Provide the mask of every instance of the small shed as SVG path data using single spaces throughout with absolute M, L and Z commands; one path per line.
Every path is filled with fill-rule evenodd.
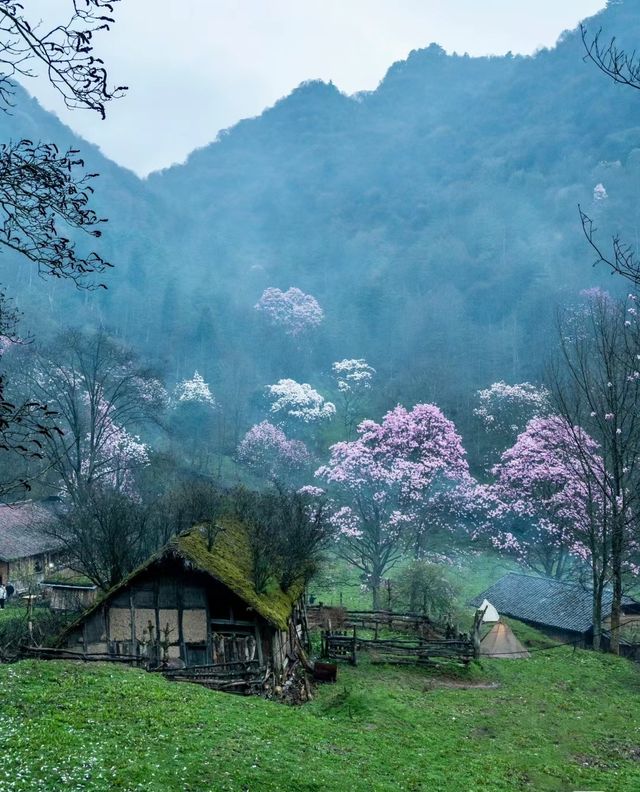
M 110 659 L 143 663 L 149 667 L 184 669 L 223 667 L 253 668 L 259 673 L 284 671 L 295 654 L 301 630 L 301 617 L 297 606 L 302 594 L 302 584 L 295 584 L 285 592 L 274 579 L 265 591 L 257 592 L 252 581 L 252 555 L 247 530 L 239 521 L 225 518 L 220 521 L 220 528 L 211 545 L 205 529 L 197 527 L 177 536 L 99 600 L 63 633 L 58 646 L 79 653 L 89 659 Z
M 61 612 L 83 611 L 90 607 L 95 602 L 97 595 L 97 586 L 88 579 L 68 570 L 63 570 L 57 574 L 46 576 L 40 585 L 42 589 L 44 598 L 49 604 L 51 610 Z

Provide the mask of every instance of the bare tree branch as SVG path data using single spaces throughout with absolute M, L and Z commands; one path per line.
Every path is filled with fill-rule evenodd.
M 71 15 L 66 23 L 59 24 L 48 30 L 42 30 L 43 25 L 28 20 L 24 15 L 24 5 L 14 0 L 0 0 L 0 105 L 11 106 L 13 91 L 13 79 L 17 77 L 35 77 L 42 71 L 63 98 L 67 107 L 93 110 L 105 118 L 105 104 L 127 91 L 125 86 L 109 87 L 107 73 L 103 61 L 93 55 L 93 37 L 98 31 L 110 29 L 114 4 L 120 0 L 71 0 Z
M 612 249 L 611 254 L 606 254 L 600 246 L 596 239 L 597 230 L 591 219 L 582 209 L 579 204 L 579 212 L 584 235 L 597 257 L 594 262 L 594 266 L 601 264 L 608 266 L 612 272 L 621 275 L 636 285 L 640 285 L 640 263 L 636 261 L 633 249 L 621 240 L 617 234 L 612 237 Z
M 616 82 L 640 90 L 640 59 L 635 50 L 629 53 L 617 47 L 615 36 L 607 42 L 602 40 L 602 29 L 599 30 L 593 38 L 589 39 L 586 27 L 580 24 L 581 36 L 586 53 L 585 58 L 595 64 L 599 70 Z

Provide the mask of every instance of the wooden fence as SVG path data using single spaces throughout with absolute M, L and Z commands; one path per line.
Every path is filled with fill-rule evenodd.
M 161 671 L 167 679 L 174 681 L 190 682 L 199 684 L 211 689 L 242 693 L 260 692 L 264 688 L 267 670 L 256 660 L 251 660 L 190 667 L 183 669 L 169 669 Z
M 357 653 L 361 651 L 367 652 L 374 663 L 425 665 L 432 665 L 437 660 L 448 660 L 466 665 L 477 656 L 473 640 L 468 637 L 432 639 L 370 639 L 359 637 L 354 627 L 353 633 L 325 631 L 322 636 L 322 656 L 335 660 L 346 660 L 353 664 L 357 663 Z
M 360 611 L 313 606 L 308 609 L 309 624 L 322 628 L 322 656 L 334 660 L 347 660 L 353 664 L 357 663 L 357 652 L 364 651 L 370 654 L 373 662 L 400 664 L 430 665 L 439 660 L 450 660 L 465 665 L 478 656 L 480 619 L 476 616 L 472 630 L 469 634 L 459 633 L 452 625 L 435 623 L 422 614 L 381 611 Z M 384 629 L 399 634 L 386 639 L 379 636 Z M 359 630 L 373 632 L 373 638 L 357 634 Z

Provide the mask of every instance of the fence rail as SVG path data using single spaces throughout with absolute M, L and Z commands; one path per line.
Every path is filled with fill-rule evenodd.
M 322 636 L 322 655 L 327 658 L 337 660 L 346 660 L 356 665 L 358 651 L 364 651 L 370 654 L 373 661 L 398 664 L 416 663 L 421 664 L 429 664 L 435 659 L 447 659 L 467 664 L 476 656 L 474 642 L 468 638 L 426 640 L 428 639 L 391 639 L 387 640 L 362 638 L 358 636 L 355 627 L 351 633 L 325 631 Z

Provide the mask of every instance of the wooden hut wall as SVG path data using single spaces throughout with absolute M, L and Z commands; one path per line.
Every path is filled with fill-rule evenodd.
M 151 629 L 153 641 L 168 642 L 167 653 L 170 660 L 181 659 L 189 666 L 250 660 L 258 660 L 262 665 L 268 662 L 277 669 L 284 668 L 291 649 L 289 632 L 276 630 L 227 587 L 200 572 L 163 567 L 147 570 L 86 618 L 67 639 L 67 646 L 86 653 L 138 656 L 148 644 Z

